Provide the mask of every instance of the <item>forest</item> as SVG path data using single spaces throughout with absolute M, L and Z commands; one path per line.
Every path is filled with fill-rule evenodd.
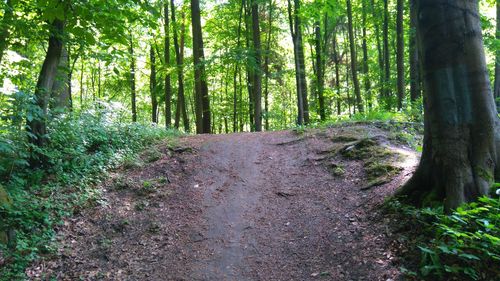
M 493 0 L 40 0 L 1 0 L 0 5 L 0 280 L 451 280 L 496 280 L 500 273 L 500 118 L 500 2 Z

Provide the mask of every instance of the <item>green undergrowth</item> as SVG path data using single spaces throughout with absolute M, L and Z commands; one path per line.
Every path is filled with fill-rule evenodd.
M 171 144 L 179 133 L 155 126 L 125 123 L 120 122 L 113 112 L 104 108 L 79 114 L 66 114 L 53 119 L 50 123 L 48 136 L 49 144 L 42 149 L 32 147 L 27 143 L 26 133 L 22 126 L 16 126 L 14 122 L 0 122 L 0 192 L 8 198 L 9 202 L 0 201 L 0 239 L 8 243 L 0 244 L 0 280 L 24 280 L 24 271 L 27 266 L 39 257 L 54 254 L 57 245 L 55 241 L 56 231 L 64 218 L 77 214 L 84 208 L 100 204 L 101 192 L 98 184 L 108 176 L 106 172 L 123 164 L 131 163 L 143 149 L 161 141 Z M 44 155 L 47 160 L 41 169 L 34 170 L 29 168 L 28 161 L 31 149 L 36 149 L 38 154 Z M 145 153 L 144 162 L 151 162 L 158 158 L 159 153 L 155 152 Z
M 394 199 L 387 202 L 386 207 L 391 213 L 396 215 L 398 227 L 402 229 L 405 244 L 409 249 L 405 257 L 407 262 L 417 255 L 421 258 L 401 269 L 405 274 L 418 280 L 498 280 L 500 273 L 500 198 L 481 197 L 477 202 L 464 205 L 457 209 L 450 215 L 445 214 L 442 207 L 420 209 L 405 205 Z

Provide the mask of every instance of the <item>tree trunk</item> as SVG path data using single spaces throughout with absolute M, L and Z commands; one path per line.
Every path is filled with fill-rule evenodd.
M 321 122 L 326 120 L 326 115 L 324 93 L 324 79 L 323 68 L 324 62 L 323 55 L 324 55 L 322 46 L 321 45 L 321 28 L 320 23 L 318 20 L 315 24 L 315 51 L 316 73 L 316 88 L 319 106 L 319 113 Z
M 333 37 L 333 52 L 335 67 L 335 81 L 336 95 L 337 95 L 336 99 L 336 103 L 337 115 L 340 116 L 341 114 L 341 99 L 340 78 L 340 68 L 339 63 L 340 65 L 340 60 L 338 52 L 337 34 L 335 33 Z
M 390 61 L 389 38 L 389 19 L 388 0 L 384 0 L 384 12 L 383 35 L 383 41 L 384 73 L 383 94 L 383 100 L 385 104 L 385 109 L 390 110 L 392 106 L 391 95 L 391 86 L 390 65 Z
M 61 57 L 59 61 L 59 65 L 57 71 L 56 77 L 53 84 L 51 93 L 52 97 L 52 102 L 51 107 L 57 111 L 61 111 L 69 109 L 71 104 L 70 90 L 69 69 L 69 59 L 67 49 L 63 46 L 61 53 Z
M 416 34 L 417 20 L 416 9 L 415 5 L 414 0 L 410 0 L 410 24 L 411 28 L 410 32 L 409 49 L 410 59 L 409 57 L 410 67 L 410 96 L 411 102 L 415 102 L 421 95 L 421 80 L 420 76 L 419 63 L 419 57 L 417 45 L 417 38 Z
M 158 107 L 157 95 L 156 90 L 157 90 L 156 77 L 156 59 L 153 44 L 155 43 L 152 43 L 150 47 L 150 89 L 151 101 L 152 109 L 151 113 L 152 119 L 151 119 L 153 123 L 158 123 L 158 113 L 157 115 Z
M 238 85 L 237 81 L 238 75 L 240 71 L 240 63 L 238 59 L 235 63 L 235 66 L 233 78 L 233 132 L 237 132 L 238 128 L 238 111 L 239 113 L 238 106 Z M 237 52 L 239 53 L 241 50 L 241 33 L 242 25 L 243 9 L 245 4 L 244 0 L 243 0 L 240 6 L 239 15 L 238 27 L 237 32 Z M 238 57 L 239 59 L 239 54 Z M 240 86 L 241 88 L 241 83 Z
M 165 1 L 164 6 L 164 33 L 165 37 L 164 42 L 164 54 L 165 68 L 167 69 L 170 67 L 170 31 L 169 12 L 168 8 L 169 4 L 168 1 Z M 164 92 L 165 96 L 165 127 L 168 128 L 171 126 L 172 112 L 171 104 L 172 100 L 172 95 L 171 76 L 168 70 L 165 75 L 165 88 Z
M 357 58 L 355 42 L 354 37 L 352 14 L 352 9 L 351 0 L 347 0 L 347 4 L 348 26 L 349 44 L 351 57 L 351 70 L 355 96 L 358 112 L 362 113 L 364 111 L 362 103 L 359 83 L 357 71 Z
M 300 6 L 300 0 L 294 0 L 293 13 L 292 12 L 292 5 L 290 0 L 288 0 L 288 8 L 289 24 L 294 47 L 295 70 L 297 93 L 298 116 L 297 121 L 297 125 L 307 125 L 309 122 L 309 114 L 307 96 L 307 84 L 305 68 L 305 64 L 304 51 L 302 39 L 302 32 L 301 21 L 299 16 Z
M 192 31 L 193 41 L 193 54 L 195 69 L 195 84 L 196 102 L 195 106 L 196 115 L 197 133 L 211 133 L 211 120 L 210 103 L 204 63 L 204 51 L 202 33 L 200 13 L 199 0 L 191 0 Z
M 418 205 L 424 205 L 432 201 L 443 201 L 447 212 L 463 203 L 473 201 L 478 197 L 487 194 L 494 180 L 496 161 L 495 130 L 498 119 L 488 77 L 481 31 L 481 26 L 477 1 L 461 0 L 451 2 L 447 0 L 416 0 L 418 19 L 417 28 L 423 72 L 424 72 L 425 128 L 423 154 L 419 166 L 414 175 L 398 194 L 407 196 L 408 200 Z
M 130 43 L 129 49 L 130 61 L 131 59 L 130 66 L 130 82 L 131 98 L 132 116 L 132 120 L 133 122 L 137 122 L 137 116 L 136 95 L 136 90 L 135 69 L 135 60 L 133 39 L 132 30 L 130 34 L 129 45 Z
M 398 110 L 402 110 L 405 91 L 404 63 L 404 32 L 403 27 L 404 5 L 404 0 L 397 0 L 397 17 L 396 26 L 397 48 L 397 81 L 398 103 Z
M 494 96 L 496 104 L 497 110 L 498 111 L 500 111 L 500 48 L 497 48 L 495 54 L 496 58 L 495 59 L 495 71 L 494 92 Z M 500 41 L 500 2 L 497 0 L 496 3 L 496 20 L 497 18 L 496 27 L 496 39 Z
M 252 27 L 253 43 L 253 47 L 255 62 L 255 68 L 253 71 L 253 80 L 254 88 L 253 86 L 254 105 L 255 131 L 259 132 L 262 131 L 262 110 L 261 106 L 262 88 L 262 81 L 261 58 L 261 43 L 260 34 L 259 11 L 258 0 L 252 0 Z
M 56 78 L 59 63 L 63 47 L 62 34 L 63 36 L 64 22 L 58 19 L 55 19 L 50 26 L 50 34 L 48 42 L 49 44 L 35 90 L 36 104 L 40 110 L 38 115 L 33 118 L 33 120 L 27 122 L 28 130 L 30 133 L 29 142 L 39 147 L 43 147 L 47 142 L 46 133 L 47 135 L 48 108 L 52 87 Z M 33 155 L 32 162 L 32 166 L 36 167 L 43 163 L 42 155 Z
M 265 83 L 264 92 L 264 106 L 265 126 L 265 130 L 268 131 L 269 129 L 269 81 L 270 75 L 269 71 L 270 57 L 270 48 L 272 31 L 273 25 L 272 27 L 273 20 L 272 22 L 273 12 L 273 0 L 269 0 L 268 21 L 268 27 L 269 29 L 267 34 L 266 43 L 266 50 L 264 64 Z
M 9 41 L 10 33 L 9 28 L 11 27 L 13 18 L 13 9 L 12 0 L 7 0 L 4 5 L 4 14 L 0 27 L 0 64 L 1 64 L 3 57 L 4 54 L 7 49 Z
M 379 76 L 379 96 L 382 101 L 385 99 L 384 82 L 385 80 L 384 75 L 385 77 L 384 70 L 384 56 L 383 47 L 381 46 L 380 37 L 380 31 L 379 24 L 380 23 L 376 22 L 374 23 L 375 29 L 375 37 L 376 41 L 378 58 Z M 371 0 L 371 3 L 372 15 L 375 21 L 379 18 L 379 14 L 377 13 L 376 8 L 374 1 L 375 0 Z
M 176 108 L 175 126 L 178 130 L 180 122 L 180 116 L 182 112 L 183 123 L 185 132 L 189 132 L 190 130 L 189 122 L 186 105 L 184 89 L 184 71 L 183 67 L 184 45 L 184 35 L 185 31 L 184 14 L 182 13 L 180 30 L 181 34 L 181 42 L 179 47 L 177 31 L 177 25 L 175 11 L 175 7 L 174 0 L 171 0 L 171 14 L 173 27 L 174 46 L 176 57 L 177 70 L 178 86 L 178 92 Z
M 362 38 L 363 62 L 364 85 L 367 104 L 369 111 L 372 107 L 371 84 L 369 76 L 369 61 L 368 57 L 367 36 L 367 14 L 366 0 L 362 0 Z

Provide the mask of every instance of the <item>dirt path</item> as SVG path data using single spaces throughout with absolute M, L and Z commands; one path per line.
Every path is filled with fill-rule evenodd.
M 410 150 L 388 141 L 388 133 L 374 127 L 355 126 L 299 135 L 292 132 L 187 137 L 181 141 L 181 147 L 194 147 L 193 152 L 179 150 L 175 154 L 163 149 L 164 156 L 159 160 L 131 170 L 119 171 L 107 185 L 107 204 L 84 212 L 61 229 L 62 247 L 57 257 L 48 258 L 28 271 L 34 280 L 54 275 L 60 280 L 176 280 L 398 280 L 402 278 L 399 272 L 400 261 L 393 253 L 395 234 L 390 233 L 386 220 L 379 210 L 379 206 L 409 174 L 416 163 L 416 157 Z M 367 164 L 361 159 L 350 159 L 333 152 L 342 149 L 355 149 L 348 142 L 360 137 L 373 138 L 381 145 L 398 151 L 399 156 L 391 160 L 399 162 L 402 171 L 390 181 L 379 186 L 367 187 Z

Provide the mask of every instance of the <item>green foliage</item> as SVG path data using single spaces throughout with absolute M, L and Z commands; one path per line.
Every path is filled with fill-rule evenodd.
M 28 167 L 29 151 L 30 146 L 24 137 L 24 128 L 17 126 L 12 122 L 3 122 L 0 137 L 0 175 L 1 183 L 12 199 L 12 206 L 0 206 L 1 223 L 0 232 L 12 229 L 16 231 L 16 243 L 14 249 L 8 249 L 4 246 L 0 246 L 0 252 L 9 262 L 0 269 L 1 280 L 14 280 L 23 279 L 23 269 L 38 256 L 52 253 L 54 249 L 55 228 L 62 223 L 62 218 L 79 212 L 82 207 L 99 203 L 101 191 L 97 185 L 106 175 L 106 171 L 116 167 L 129 157 L 134 157 L 139 151 L 155 142 L 175 135 L 175 131 L 167 131 L 162 128 L 137 124 L 120 123 L 117 110 L 102 103 L 99 108 L 78 115 L 64 114 L 50 122 L 48 137 L 49 143 L 45 148 L 36 148 L 47 160 L 42 168 L 34 170 Z
M 389 201 L 388 205 L 393 211 L 401 212 L 422 230 L 421 244 L 417 246 L 421 254 L 421 265 L 418 275 L 427 280 L 493 280 L 500 275 L 500 269 L 498 265 L 500 261 L 500 199 L 483 197 L 476 202 L 461 206 L 450 215 L 444 214 L 442 207 L 436 208 L 417 209 L 409 206 L 403 205 L 397 201 Z

